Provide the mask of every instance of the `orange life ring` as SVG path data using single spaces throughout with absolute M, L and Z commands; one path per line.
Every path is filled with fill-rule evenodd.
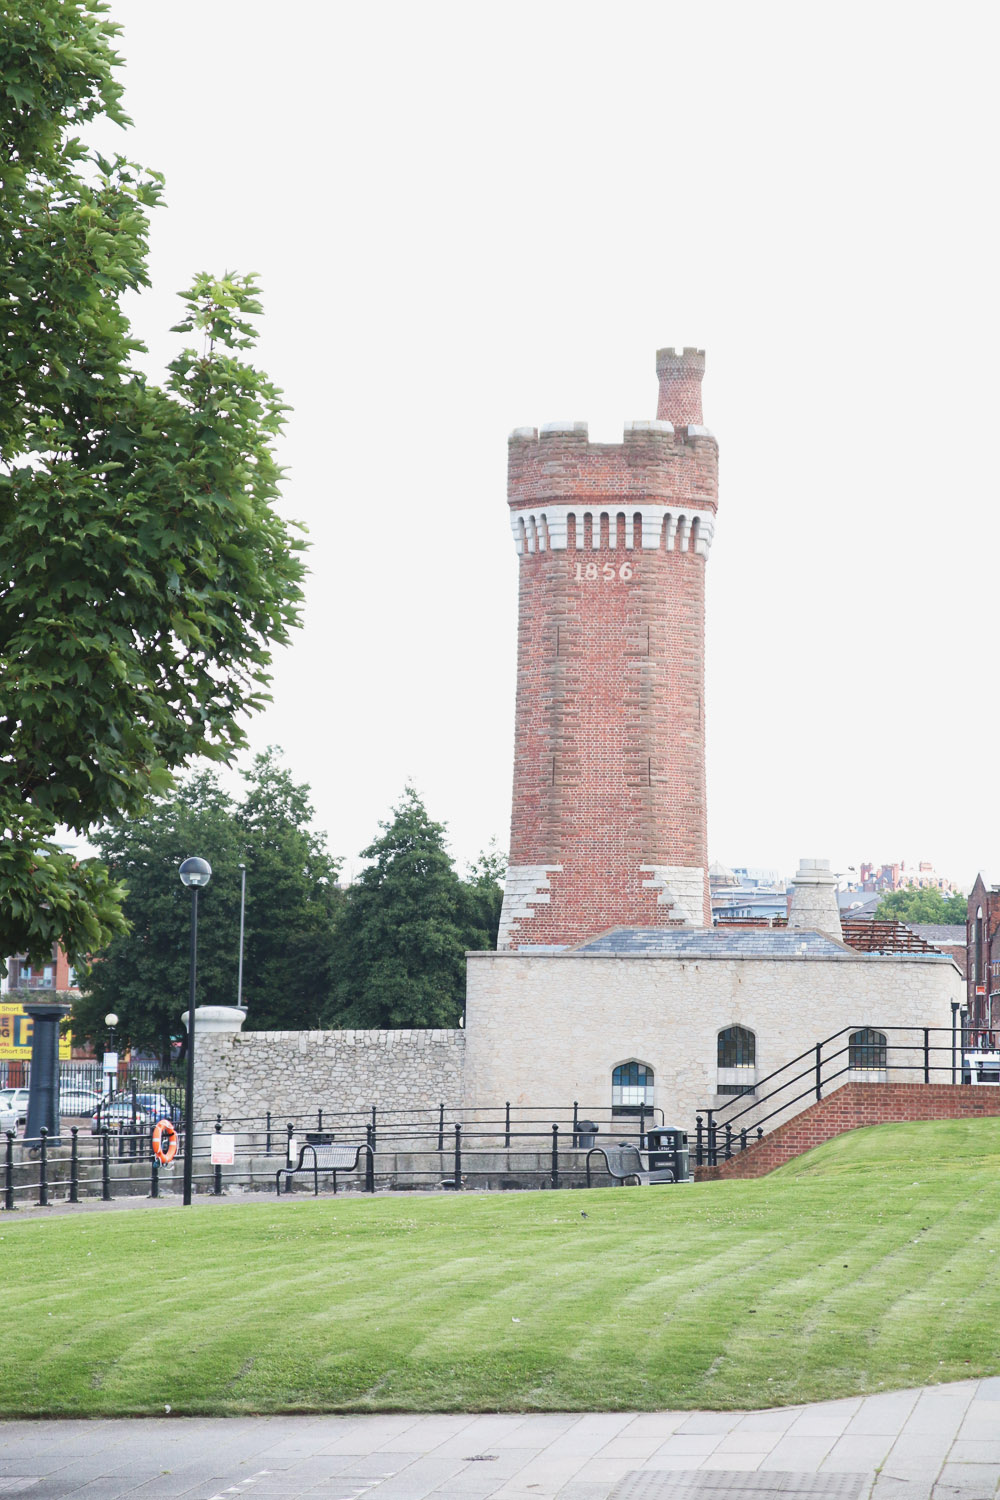
M 163 1118 L 156 1123 L 152 1135 L 152 1149 L 155 1156 L 161 1164 L 169 1164 L 176 1155 L 178 1147 L 178 1137 L 176 1129 L 169 1119 Z M 166 1145 L 162 1144 L 166 1137 Z

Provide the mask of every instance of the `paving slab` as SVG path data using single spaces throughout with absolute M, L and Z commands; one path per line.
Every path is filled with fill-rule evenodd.
M 994 1500 L 1000 1486 L 1000 1377 L 758 1412 L 351 1414 L 217 1419 L 162 1418 L 0 1422 L 0 1499 L 19 1494 L 34 1500 L 418 1500 L 607 1500 L 634 1475 L 646 1476 L 649 1500 L 690 1497 L 834 1495 L 807 1484 L 852 1482 L 851 1475 L 863 1475 L 863 1500 Z

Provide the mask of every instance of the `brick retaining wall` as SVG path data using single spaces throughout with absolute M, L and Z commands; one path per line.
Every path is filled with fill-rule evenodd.
M 782 1164 L 841 1133 L 880 1123 L 994 1116 L 1000 1115 L 1000 1088 L 907 1083 L 881 1084 L 851 1082 L 810 1106 L 745 1151 L 715 1167 L 696 1168 L 697 1180 L 744 1179 L 764 1176 Z

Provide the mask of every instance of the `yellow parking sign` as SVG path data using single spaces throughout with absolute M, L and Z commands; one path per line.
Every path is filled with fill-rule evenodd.
M 23 1005 L 19 1003 L 0 1001 L 0 1060 L 15 1060 L 30 1061 L 33 1027 L 32 1018 L 25 1013 Z M 59 1060 L 71 1059 L 72 1040 L 69 1032 L 61 1032 L 59 1040 Z

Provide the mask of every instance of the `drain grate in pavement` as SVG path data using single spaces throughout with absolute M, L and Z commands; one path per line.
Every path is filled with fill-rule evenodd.
M 742 1500 L 800 1500 L 860 1500 L 863 1489 L 871 1480 L 863 1474 L 830 1473 L 826 1474 L 794 1473 L 774 1471 L 647 1471 L 628 1472 L 612 1491 L 609 1500 Z
M 496 1461 L 499 1455 L 492 1454 L 477 1454 L 466 1457 L 463 1461 L 468 1462 L 475 1462 Z

